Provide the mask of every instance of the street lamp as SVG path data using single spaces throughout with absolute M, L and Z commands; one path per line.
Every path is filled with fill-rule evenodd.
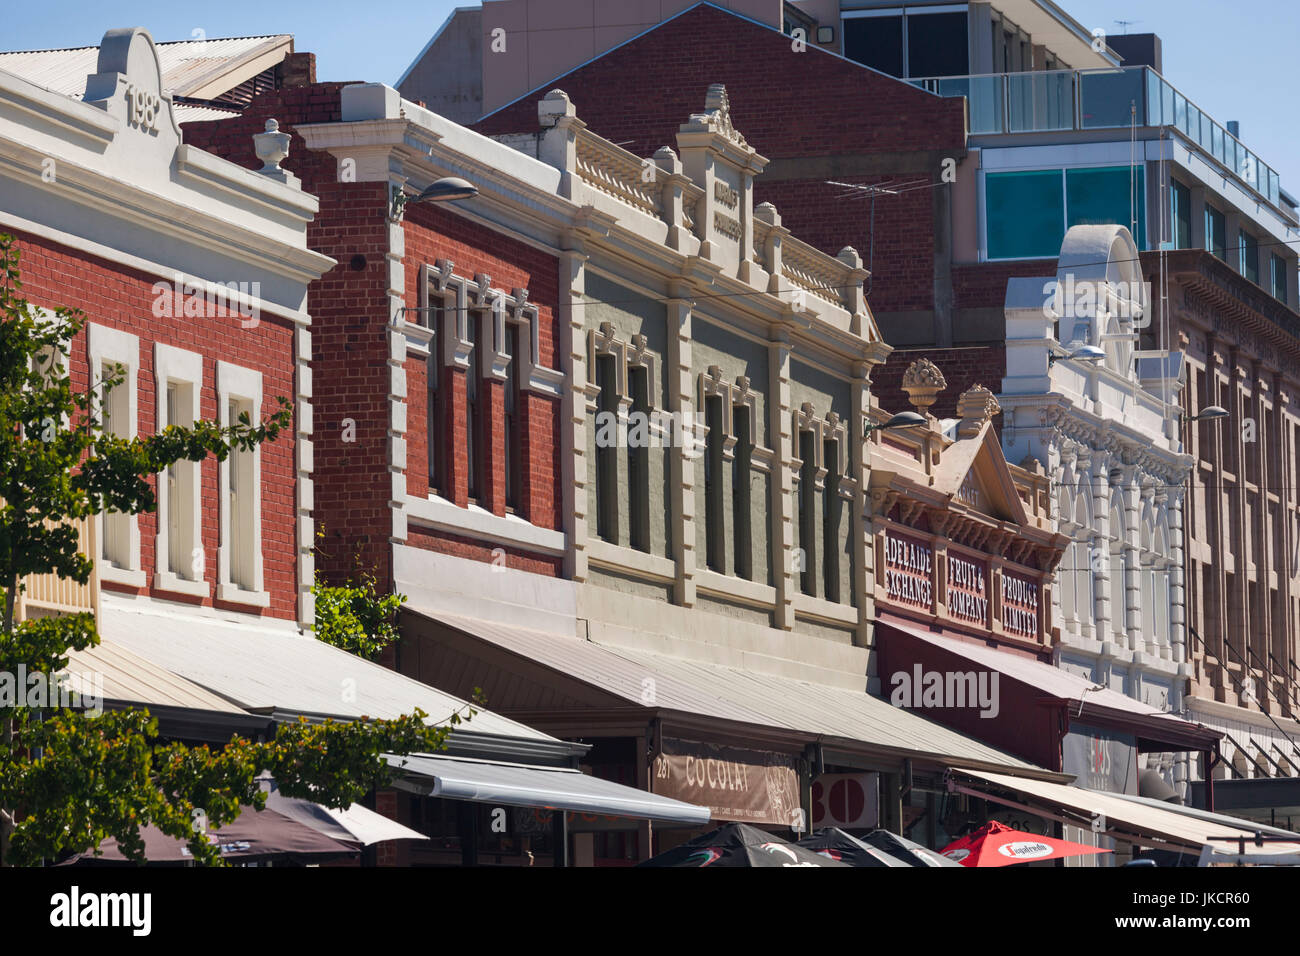
M 874 431 L 904 429 L 919 427 L 927 424 L 927 419 L 916 412 L 907 411 L 896 414 L 883 424 L 875 425 L 868 423 L 864 425 L 864 438 Z
M 1180 415 L 1180 421 L 1184 423 L 1196 421 L 1220 421 L 1229 417 L 1229 412 L 1221 406 L 1210 406 L 1202 410 L 1200 414 L 1193 416 Z
M 1049 368 L 1058 361 L 1065 360 L 1095 363 L 1105 359 L 1106 355 L 1105 350 L 1093 345 L 1085 345 L 1073 351 L 1065 354 L 1049 354 Z
M 435 181 L 416 195 L 407 194 L 401 186 L 393 186 L 390 203 L 390 215 L 393 219 L 400 215 L 408 203 L 457 201 L 475 197 L 478 193 L 477 187 L 461 177 L 444 177 Z

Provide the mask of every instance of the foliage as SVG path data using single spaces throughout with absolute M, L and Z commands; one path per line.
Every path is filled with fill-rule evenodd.
M 159 740 L 156 721 L 144 710 L 110 711 L 97 715 L 62 706 L 57 697 L 37 711 L 22 694 L 0 702 L 0 864 L 29 864 L 91 851 L 107 838 L 115 838 L 128 858 L 143 862 L 142 827 L 149 824 L 186 841 L 197 862 L 221 866 L 219 853 L 196 818 L 215 828 L 236 818 L 241 805 L 265 805 L 256 778 L 269 771 L 285 795 L 306 797 L 333 807 L 346 806 L 391 779 L 382 754 L 442 750 L 449 730 L 474 712 L 450 714 L 442 726 L 432 726 L 420 710 L 395 720 L 285 724 L 264 743 L 236 738 L 220 749 Z M 248 450 L 275 439 L 293 420 L 286 400 L 266 421 L 253 423 L 246 413 L 225 427 L 206 420 L 127 440 L 104 431 L 96 397 L 122 382 L 113 374 L 76 391 L 67 368 L 73 340 L 86 324 L 83 314 L 66 308 L 43 314 L 21 297 L 18 250 L 13 238 L 0 235 L 0 585 L 4 595 L 0 642 L 0 674 L 56 674 L 68 665 L 67 651 L 94 647 L 99 641 L 93 614 L 15 621 L 15 603 L 25 576 L 52 573 L 85 584 L 93 564 L 80 550 L 75 522 L 108 510 L 137 514 L 155 509 L 154 477 L 177 461 L 225 460 L 233 450 Z M 354 622 L 371 645 L 387 636 L 396 597 L 376 598 L 372 580 L 345 609 L 326 608 L 329 616 Z
M 323 581 L 318 573 L 312 592 L 315 597 L 315 632 L 318 639 L 369 660 L 377 659 L 382 650 L 397 638 L 396 613 L 407 597 L 400 594 L 380 594 L 373 574 L 363 573 L 358 579 L 339 586 L 332 586 Z

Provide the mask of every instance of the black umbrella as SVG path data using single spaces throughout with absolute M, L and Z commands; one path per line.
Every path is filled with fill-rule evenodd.
M 705 834 L 639 864 L 646 867 L 836 867 L 844 864 L 793 844 L 763 830 L 745 824 L 731 823 Z
M 909 867 L 913 865 L 896 857 L 837 828 L 827 828 L 816 832 L 809 837 L 799 841 L 797 846 L 807 849 L 833 860 L 840 861 L 850 866 L 861 867 Z
M 913 866 L 922 867 L 961 867 L 961 864 L 915 842 L 884 829 L 875 829 L 860 839 L 865 842 Z

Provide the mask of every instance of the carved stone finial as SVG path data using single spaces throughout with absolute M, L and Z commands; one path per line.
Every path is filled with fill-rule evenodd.
M 691 115 L 691 123 L 703 126 L 719 134 L 742 148 L 748 148 L 748 143 L 740 133 L 733 126 L 730 111 L 729 97 L 724 84 L 716 83 L 710 85 L 706 95 L 705 112 Z
M 554 127 L 561 117 L 571 117 L 576 115 L 576 109 L 572 101 L 564 91 L 559 89 L 552 89 L 543 99 L 538 102 L 538 111 L 539 125 L 543 128 Z
M 278 178 L 283 178 L 287 174 L 280 168 L 279 163 L 288 156 L 291 137 L 288 133 L 280 133 L 277 119 L 271 118 L 265 122 L 265 132 L 253 135 L 256 156 L 264 163 L 260 173 Z
M 929 359 L 921 358 L 913 362 L 905 372 L 902 379 L 902 389 L 908 394 L 910 403 L 923 415 L 929 416 L 929 409 L 935 402 L 939 393 L 947 387 L 947 382 L 939 368 Z
M 1001 411 L 999 404 L 991 391 L 981 385 L 977 384 L 963 392 L 958 400 L 957 411 L 961 420 L 957 428 L 958 438 L 971 437 L 979 433 L 984 424 Z

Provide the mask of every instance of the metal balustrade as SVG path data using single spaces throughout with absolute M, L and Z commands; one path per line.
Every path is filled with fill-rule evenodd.
M 976 136 L 1023 133 L 1117 129 L 1167 127 L 1176 131 L 1190 144 L 1247 187 L 1277 206 L 1281 187 L 1277 172 L 1148 66 L 1126 68 L 1032 72 L 908 79 L 908 83 L 941 96 L 964 96 L 968 99 L 969 133 Z

